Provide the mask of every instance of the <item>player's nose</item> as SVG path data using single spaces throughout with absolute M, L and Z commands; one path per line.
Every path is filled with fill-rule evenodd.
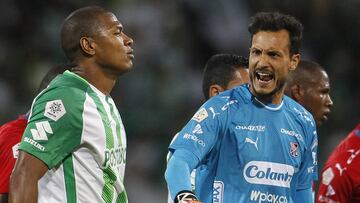
M 330 107 L 329 108 L 333 106 L 333 102 L 331 98 L 330 94 L 328 94 L 326 100 L 326 106 Z

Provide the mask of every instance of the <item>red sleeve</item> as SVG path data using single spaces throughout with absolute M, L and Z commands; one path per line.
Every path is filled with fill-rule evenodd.
M 317 201 L 318 203 L 327 202 L 350 202 L 351 196 L 352 196 L 353 188 L 351 178 L 348 173 L 349 171 L 347 167 L 342 166 L 338 163 L 334 166 L 332 166 L 325 169 L 322 174 L 322 178 L 319 189 Z
M 10 176 L 14 167 L 18 151 L 17 152 L 19 142 L 21 141 L 21 138 L 26 126 L 26 120 L 19 118 L 20 119 L 7 123 L 0 127 L 0 194 L 7 193 L 9 192 L 9 182 Z

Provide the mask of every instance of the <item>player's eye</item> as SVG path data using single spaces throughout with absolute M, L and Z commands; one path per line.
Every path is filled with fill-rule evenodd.
M 257 49 L 250 49 L 251 56 L 252 55 L 253 55 L 257 56 L 262 54 L 261 50 Z
M 269 52 L 268 53 L 269 56 L 274 58 L 275 57 L 279 57 L 280 55 L 280 54 L 276 52 L 271 51 Z

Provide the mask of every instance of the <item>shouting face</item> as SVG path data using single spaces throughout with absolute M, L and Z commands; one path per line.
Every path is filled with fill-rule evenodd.
M 289 71 L 295 69 L 300 58 L 300 54 L 294 54 L 290 57 L 290 40 L 288 31 L 283 29 L 278 31 L 260 31 L 252 36 L 252 44 L 250 49 L 249 64 L 249 69 L 251 88 L 251 92 L 260 99 L 269 101 L 273 103 L 280 103 L 282 99 L 283 91 L 286 80 L 286 77 Z

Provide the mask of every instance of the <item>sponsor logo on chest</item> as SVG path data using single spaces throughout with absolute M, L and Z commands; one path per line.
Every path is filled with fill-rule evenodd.
M 261 203 L 263 202 L 280 203 L 288 203 L 287 197 L 282 195 L 275 194 L 268 192 L 264 192 L 257 190 L 253 190 L 251 191 L 250 200 L 253 201 Z
M 302 136 L 298 133 L 292 130 L 284 129 L 286 128 L 281 128 L 280 131 L 283 135 L 284 134 L 294 137 L 295 137 L 300 141 L 304 142 L 303 136 Z
M 235 128 L 237 130 L 251 131 L 260 132 L 265 132 L 266 127 L 263 125 L 236 125 Z
M 120 146 L 122 147 L 117 147 L 105 150 L 105 157 L 104 162 L 102 166 L 104 168 L 106 168 L 110 166 L 114 168 L 115 167 L 119 166 L 126 163 L 126 147 Z
M 294 167 L 290 165 L 283 164 L 271 162 L 259 161 L 249 161 L 245 166 L 243 171 L 243 175 L 246 181 L 252 184 L 256 184 L 267 185 L 282 187 L 290 188 L 290 184 L 294 173 Z

